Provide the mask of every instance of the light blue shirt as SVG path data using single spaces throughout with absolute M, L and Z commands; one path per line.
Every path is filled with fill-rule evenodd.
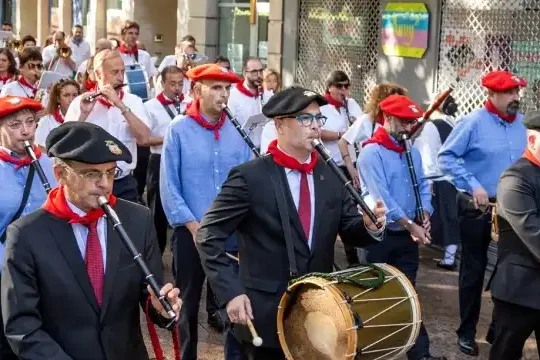
M 520 112 L 514 122 L 510 123 L 502 120 L 496 115 L 489 112 L 483 107 L 464 116 L 452 131 L 440 150 L 437 157 L 438 164 L 443 174 L 451 177 L 454 185 L 460 190 L 472 194 L 475 189 L 483 187 L 490 197 L 495 197 L 497 185 L 502 172 L 519 159 L 522 155 L 526 147 L 526 130 L 522 122 L 524 116 Z
M 188 222 L 193 221 L 200 222 L 204 214 L 208 211 L 232 168 L 251 159 L 251 150 L 228 119 L 219 130 L 219 140 L 214 139 L 214 131 L 204 128 L 188 116 L 180 116 L 173 120 L 167 130 L 162 150 L 160 170 L 160 193 L 164 211 L 170 224 L 174 227 L 182 226 Z
M 0 161 L 0 234 L 3 234 L 20 206 L 30 166 L 25 166 L 15 170 L 15 165 L 8 162 Z M 26 205 L 21 214 L 21 217 L 30 213 L 41 207 L 46 202 L 47 194 L 36 171 L 34 176 L 31 188 Z M 53 160 L 44 154 L 40 157 L 39 162 L 52 188 L 56 186 L 56 182 L 53 173 Z M 0 243 L 0 259 L 4 260 L 4 245 Z M 16 154 L 2 147 L 0 151 L 8 151 L 12 157 L 17 157 Z
M 405 152 L 401 155 L 397 152 L 387 149 L 380 144 L 371 143 L 362 148 L 357 164 L 361 181 L 362 192 L 367 191 L 375 198 L 383 200 L 387 209 L 387 229 L 395 231 L 400 231 L 405 229 L 396 222 L 406 216 L 411 219 L 415 219 L 417 206 Z M 433 214 L 433 208 L 431 204 L 431 193 L 428 180 L 424 177 L 421 158 L 419 151 L 411 145 L 411 151 L 423 209 L 429 213 Z

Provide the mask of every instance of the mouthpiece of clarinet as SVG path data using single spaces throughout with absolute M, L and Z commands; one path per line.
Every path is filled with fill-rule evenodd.
M 98 204 L 101 206 L 107 205 L 108 203 L 108 201 L 106 197 L 104 196 L 99 196 L 98 199 Z
M 24 146 L 27 147 L 31 147 L 31 145 L 29 141 L 27 140 L 23 142 Z
M 312 141 L 312 145 L 315 147 L 321 144 L 321 142 L 317 139 L 313 139 Z

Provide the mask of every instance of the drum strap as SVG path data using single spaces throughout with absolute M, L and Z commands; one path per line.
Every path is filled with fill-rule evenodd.
M 171 118 L 172 119 L 174 119 L 175 116 L 172 111 L 168 105 L 162 104 L 162 105 L 168 114 Z
M 293 243 L 292 230 L 285 195 L 285 189 L 280 172 L 279 166 L 272 160 L 273 165 L 275 166 L 275 170 L 272 174 L 275 191 L 277 199 L 278 210 L 279 212 L 282 224 L 286 246 L 289 263 L 290 277 L 292 279 L 297 277 L 298 273 Z

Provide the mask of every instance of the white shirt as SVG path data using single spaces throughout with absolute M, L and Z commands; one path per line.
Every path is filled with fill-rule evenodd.
M 118 162 L 118 167 L 121 171 L 117 179 L 123 178 L 131 173 L 135 168 L 137 164 L 137 142 L 130 129 L 127 122 L 119 109 L 114 106 L 108 108 L 97 100 L 94 107 L 86 121 L 100 126 L 123 143 L 129 150 L 132 156 L 132 163 L 128 164 L 125 162 Z M 149 122 L 147 114 L 141 99 L 135 95 L 128 93 L 124 93 L 123 103 L 130 108 L 133 113 L 137 117 L 148 126 Z M 71 104 L 65 116 L 66 121 L 79 121 L 80 115 L 80 104 L 82 96 L 78 96 Z
M 326 123 L 322 128 L 322 130 L 325 130 L 344 133 L 348 128 L 348 120 L 346 116 L 345 110 L 342 106 L 339 111 L 333 105 L 328 104 L 320 107 L 320 110 L 323 115 L 327 117 Z M 338 140 L 322 140 L 325 146 L 338 166 L 344 165 L 342 157 L 338 144 Z M 356 160 L 352 157 L 355 155 L 354 149 L 351 154 L 351 160 Z
M 228 106 L 234 116 L 236 116 L 241 126 L 245 124 L 249 117 L 262 113 L 262 106 L 268 102 L 268 101 L 273 95 L 273 91 L 264 90 L 263 95 L 263 103 L 262 105 L 259 97 L 251 97 L 244 94 L 235 87 L 230 89 L 230 94 L 228 102 Z M 251 131 L 246 127 L 244 129 L 256 147 L 260 147 L 261 143 L 261 137 L 263 126 L 258 126 Z
M 59 73 L 71 78 L 73 75 L 73 71 L 66 63 L 64 59 L 60 58 L 55 62 L 51 68 L 50 65 L 51 61 L 56 57 L 57 53 L 57 48 L 53 45 L 49 45 L 43 49 L 42 53 L 43 59 L 43 63 L 47 65 L 50 70 L 51 71 Z M 73 54 L 71 58 L 73 59 Z
M 261 155 L 263 155 L 267 152 L 269 145 L 273 140 L 277 139 L 277 134 L 274 120 L 270 120 L 263 128 L 261 136 L 261 142 L 260 149 Z
M 169 123 L 173 120 L 160 102 L 155 98 L 154 98 L 144 103 L 144 106 L 147 112 L 149 121 L 148 125 L 151 131 L 151 136 L 158 137 L 165 137 Z M 150 152 L 154 154 L 161 154 L 162 149 L 162 145 L 150 146 Z M 183 112 L 188 104 L 191 100 L 190 98 L 185 98 L 180 105 L 180 111 Z M 181 115 L 177 112 L 175 104 L 168 105 L 168 107 L 175 116 Z
M 22 97 L 33 98 L 34 94 L 32 89 L 23 85 L 18 81 L 13 81 L 3 86 L 0 92 L 0 97 L 11 96 L 17 96 Z
M 46 115 L 39 120 L 35 134 L 35 141 L 34 139 L 35 144 L 40 146 L 45 147 L 46 139 L 50 132 L 54 129 L 60 125 L 53 115 Z
M 169 55 L 164 57 L 159 66 L 157 70 L 155 87 L 156 91 L 156 95 L 162 92 L 163 90 L 160 73 L 162 72 L 165 67 L 172 66 L 176 66 L 176 55 Z M 191 87 L 191 82 L 188 78 L 184 78 L 183 83 L 182 92 L 184 95 L 189 94 Z
M 7 80 L 6 82 L 0 81 L 0 92 L 1 90 L 4 86 L 5 85 L 6 85 L 14 81 L 15 79 L 16 81 L 16 76 L 13 76 L 13 77 Z
M 157 73 L 156 69 L 153 65 L 152 59 L 149 53 L 143 50 L 138 49 L 138 62 L 133 55 L 126 54 L 119 52 L 124 62 L 125 66 L 136 64 L 140 64 L 143 69 L 146 73 L 149 79 Z
M 83 39 L 80 44 L 77 45 L 71 38 L 68 45 L 72 50 L 72 55 L 71 57 L 78 67 L 91 56 L 91 49 L 90 45 L 87 41 Z
M 79 75 L 82 76 L 86 73 L 88 60 L 84 60 L 78 67 L 76 77 L 76 79 Z
M 78 223 L 73 223 L 72 227 L 77 243 L 83 259 L 85 260 L 87 239 L 89 231 L 86 226 Z M 103 215 L 98 221 L 97 226 L 98 235 L 101 247 L 103 260 L 104 271 L 106 270 L 107 240 L 106 233 L 107 235 L 107 226 L 106 219 Z M 68 201 L 66 200 L 68 205 L 72 211 L 76 214 L 80 216 L 84 216 L 87 214 Z
M 342 138 L 346 140 L 350 144 L 359 144 L 359 149 L 361 148 L 361 144 L 372 137 L 374 132 L 382 125 L 376 122 L 374 127 L 370 114 L 364 114 L 355 121 L 343 135 Z

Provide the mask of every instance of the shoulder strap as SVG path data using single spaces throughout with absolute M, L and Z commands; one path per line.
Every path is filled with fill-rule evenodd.
M 275 168 L 272 177 L 275 177 L 277 181 L 273 181 L 275 187 L 279 187 L 275 191 L 276 193 L 278 209 L 280 216 L 283 229 L 289 263 L 290 277 L 291 279 L 298 276 L 298 272 L 294 250 L 292 232 L 285 194 L 285 189 L 279 167 L 272 159 L 269 159 Z
M 34 176 L 35 170 L 34 166 L 30 166 L 29 171 L 25 185 L 24 191 L 23 192 L 23 196 L 19 207 L 13 218 L 9 221 L 8 225 L 17 220 L 21 215 L 27 203 L 28 197 L 31 189 Z M 0 238 L 0 242 L 5 245 L 7 225 L 6 228 Z
M 169 106 L 162 103 L 160 103 L 164 108 L 168 114 L 171 118 L 172 119 L 174 119 L 175 116 Z
M 433 122 L 437 129 L 441 140 L 441 144 L 445 144 L 444 143 L 450 134 L 453 128 L 452 127 L 449 123 L 442 119 L 434 119 Z

